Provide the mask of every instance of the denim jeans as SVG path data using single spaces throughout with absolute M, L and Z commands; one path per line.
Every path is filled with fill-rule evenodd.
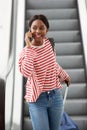
M 46 92 L 42 93 L 39 97 L 36 102 L 30 102 L 29 105 L 29 110 L 32 122 L 33 128 L 33 130 L 60 130 L 61 119 L 62 115 L 63 104 L 63 100 L 62 93 L 61 89 L 56 89 Z

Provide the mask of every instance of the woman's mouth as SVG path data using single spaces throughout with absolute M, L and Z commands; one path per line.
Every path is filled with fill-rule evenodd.
M 37 38 L 41 38 L 42 37 L 41 34 L 38 34 L 34 36 Z

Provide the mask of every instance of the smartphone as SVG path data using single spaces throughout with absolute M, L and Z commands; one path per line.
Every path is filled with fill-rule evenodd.
M 28 37 L 30 42 L 33 40 L 33 35 L 32 37 Z M 31 32 L 31 30 L 28 31 Z
M 33 37 L 28 37 L 30 42 L 33 40 Z

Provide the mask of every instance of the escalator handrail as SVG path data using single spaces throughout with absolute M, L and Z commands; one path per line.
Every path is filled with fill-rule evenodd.
M 14 5 L 14 1 L 12 1 L 11 14 L 11 20 L 10 33 L 10 39 L 9 44 L 10 42 L 9 47 L 9 54 L 6 68 L 4 70 L 2 79 L 3 78 L 5 80 L 6 80 L 10 73 L 14 65 L 15 61 L 14 60 L 15 56 L 15 52 L 16 44 L 15 45 L 16 39 L 15 41 L 16 37 L 16 27 L 17 15 L 17 6 Z M 15 8 L 16 6 L 16 9 L 13 8 Z
M 16 36 L 17 22 L 17 0 L 13 0 L 11 4 L 11 20 L 10 33 L 9 48 L 9 52 L 7 65 L 4 71 L 4 77 L 3 77 L 6 82 L 6 89 L 5 88 L 6 93 L 5 91 L 6 94 L 9 93 L 9 91 L 7 91 L 9 86 L 11 91 L 12 89 L 12 96 L 10 101 L 9 98 L 6 96 L 8 95 L 5 95 L 6 100 L 5 101 L 5 129 L 8 130 L 8 129 L 11 130 L 12 125 L 13 111 L 14 94 L 14 87 L 11 85 L 7 86 L 7 81 L 10 73 L 14 66 L 15 62 L 15 58 L 16 44 Z M 9 118 L 8 116 L 7 118 L 8 108 L 7 101 L 9 105 L 11 105 L 9 114 Z M 9 122 L 6 121 L 9 120 Z M 14 74 L 14 69 L 13 72 Z M 6 127 L 7 126 L 9 127 Z
M 22 80 L 23 82 L 22 76 L 19 71 L 18 68 L 18 58 L 21 50 L 24 46 L 24 41 L 25 25 L 25 3 L 26 1 L 24 0 L 20 1 L 22 0 L 18 0 L 18 4 L 17 17 L 17 25 L 16 40 L 16 44 L 15 42 L 16 46 L 15 56 L 14 71 L 15 75 L 14 76 L 14 93 L 13 104 L 12 119 L 11 129 L 14 130 L 12 129 L 22 130 L 23 120 L 23 116 L 22 118 L 23 114 L 22 116 L 23 112 L 22 110 L 23 108 L 23 88 L 22 84 L 23 86 Z

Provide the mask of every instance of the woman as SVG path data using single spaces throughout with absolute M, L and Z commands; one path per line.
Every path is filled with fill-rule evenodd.
M 54 53 L 51 44 L 49 40 L 46 36 L 47 33 L 49 28 L 49 23 L 45 15 L 34 15 L 29 21 L 29 31 L 26 33 L 25 38 L 26 45 L 23 49 L 20 55 L 19 62 L 19 68 L 24 77 L 27 77 L 26 90 L 25 100 L 29 103 L 29 110 L 32 121 L 33 126 L 33 130 L 60 130 L 60 126 L 62 114 L 63 101 L 61 89 L 62 87 L 60 83 L 60 78 L 61 80 L 61 81 L 69 84 L 70 82 L 70 77 L 56 61 L 56 57 L 55 52 Z

